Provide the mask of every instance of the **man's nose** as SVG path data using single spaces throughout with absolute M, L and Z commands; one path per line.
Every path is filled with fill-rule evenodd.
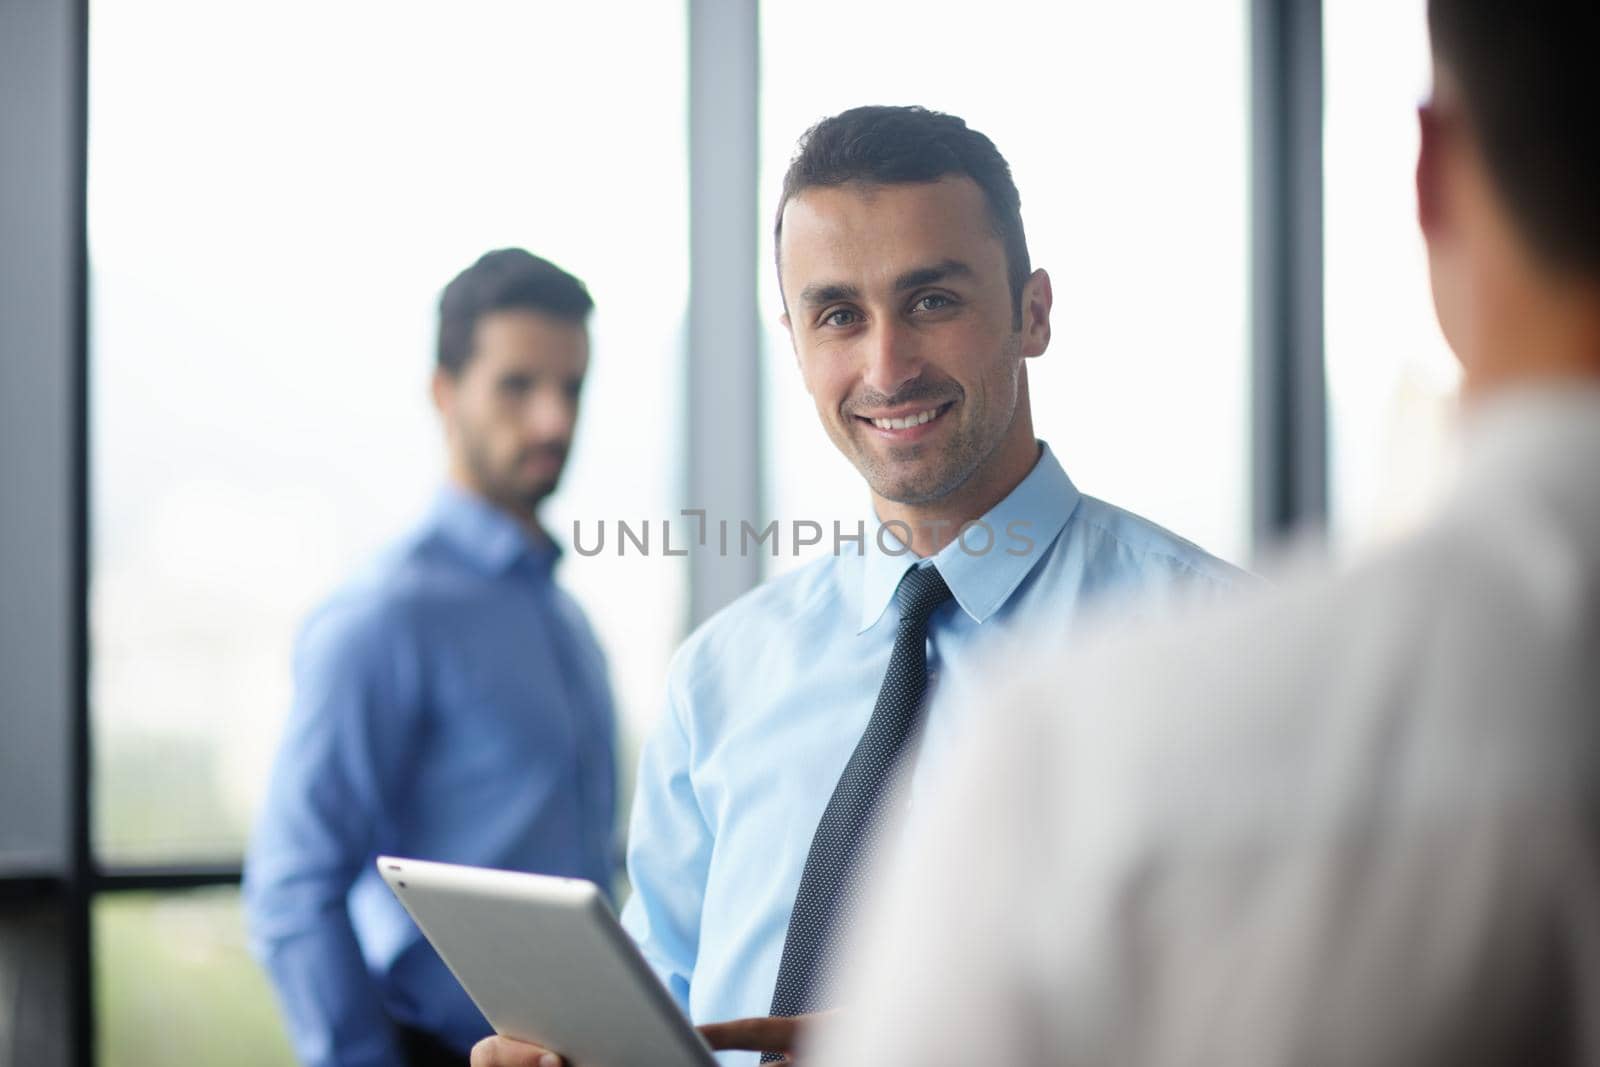
M 919 376 L 922 371 L 922 361 L 912 331 L 903 324 L 891 319 L 878 319 L 865 339 L 866 350 L 861 376 L 863 384 L 873 392 L 891 397 L 906 384 Z

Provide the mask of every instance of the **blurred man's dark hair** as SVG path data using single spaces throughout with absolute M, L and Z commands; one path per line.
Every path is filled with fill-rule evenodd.
M 491 312 L 506 310 L 531 310 L 574 323 L 585 323 L 594 303 L 582 281 L 544 259 L 516 247 L 488 252 L 457 276 L 445 288 L 440 299 L 437 365 L 452 374 L 459 374 L 472 356 L 474 330 L 479 319 Z
M 1482 149 L 1488 171 L 1525 240 L 1555 267 L 1600 277 L 1600 4 L 1595 0 L 1549 0 L 1518 3 L 1507 0 L 1429 0 L 1428 16 L 1435 57 L 1459 86 L 1465 116 Z
M 817 123 L 803 135 L 785 176 L 775 224 L 775 246 L 781 235 L 784 209 L 790 199 L 810 187 L 843 185 L 852 182 L 886 185 L 935 181 L 951 174 L 969 177 L 980 187 L 988 205 L 996 235 L 1002 240 L 1007 256 L 1008 280 L 1015 307 L 1015 325 L 1020 329 L 1022 291 L 1032 271 L 1020 211 L 1020 197 L 1006 160 L 987 136 L 969 128 L 961 118 L 920 107 L 867 106 L 851 109 Z

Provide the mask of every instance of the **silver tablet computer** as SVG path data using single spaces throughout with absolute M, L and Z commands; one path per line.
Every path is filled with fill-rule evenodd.
M 592 882 L 382 856 L 377 861 L 380 873 L 496 1032 L 558 1051 L 575 1067 L 717 1067 L 712 1054 L 616 920 L 599 889 Z

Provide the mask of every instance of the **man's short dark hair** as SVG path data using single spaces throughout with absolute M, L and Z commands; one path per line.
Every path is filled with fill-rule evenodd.
M 1600 277 L 1600 58 L 1600 5 L 1594 0 L 1429 0 L 1428 15 L 1435 58 L 1460 84 L 1466 118 L 1482 148 L 1490 174 L 1526 241 L 1552 265 Z
M 1020 327 L 1022 291 L 1032 271 L 1020 211 L 1020 197 L 1006 160 L 987 136 L 970 128 L 959 117 L 914 106 L 867 106 L 851 109 L 817 123 L 803 135 L 785 176 L 774 229 L 776 245 L 781 238 L 783 212 L 789 200 L 807 188 L 859 182 L 869 184 L 895 184 L 932 182 L 951 174 L 971 178 L 983 192 L 995 231 L 1005 249 L 1016 325 Z
M 594 303 L 582 281 L 544 259 L 517 247 L 488 252 L 454 278 L 443 290 L 440 300 L 437 365 L 452 374 L 460 373 L 472 356 L 475 326 L 480 318 L 494 311 L 521 309 L 540 312 L 565 321 L 585 323 Z

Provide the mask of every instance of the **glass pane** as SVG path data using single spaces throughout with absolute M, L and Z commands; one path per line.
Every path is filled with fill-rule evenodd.
M 1331 532 L 1335 548 L 1346 551 L 1402 531 L 1428 508 L 1453 469 L 1448 432 L 1459 377 L 1457 366 L 1439 331 L 1432 308 L 1425 248 L 1416 222 L 1414 172 L 1418 139 L 1416 107 L 1428 93 L 1430 72 L 1424 0 L 1342 0 L 1324 7 L 1325 50 L 1326 333 L 1330 426 Z
M 947 0 L 908 7 L 820 0 L 762 5 L 762 209 L 775 207 L 784 170 L 800 133 L 820 117 L 862 104 L 919 104 L 954 113 L 992 138 L 1013 167 L 1034 265 L 1049 270 L 1055 291 L 1050 351 L 1028 364 L 1035 423 L 1080 489 L 1146 515 L 1229 559 L 1242 560 L 1247 548 L 1247 125 L 1245 5 L 1236 0 L 1168 0 L 1155 4 L 1046 4 L 1009 0 L 984 5 L 977 19 L 970 4 Z M 769 505 L 777 518 L 854 519 L 864 515 L 868 500 L 860 479 L 823 434 L 781 325 L 769 234 L 763 261 L 763 317 L 769 324 L 766 404 Z
M 489 248 L 523 244 L 584 278 L 596 300 L 591 371 L 577 440 L 562 488 L 545 518 L 570 543 L 572 518 L 675 515 L 678 504 L 682 332 L 687 280 L 683 7 L 669 3 L 631 6 L 625 34 L 609 8 L 480 0 L 437 7 L 370 2 L 219 5 L 200 0 L 96 0 L 91 27 L 90 241 L 93 272 L 93 611 L 98 848 L 113 860 L 163 859 L 238 852 L 290 696 L 290 642 L 303 615 L 378 547 L 402 533 L 428 502 L 443 470 L 438 426 L 427 400 L 437 292 L 455 273 Z M 585 559 L 569 552 L 562 578 L 588 611 L 609 651 L 625 725 L 653 715 L 684 613 L 683 562 L 658 556 Z
M 98 1057 L 100 1067 L 166 1067 L 173 1064 L 227 1064 L 231 1067 L 283 1067 L 294 1062 L 268 983 L 248 953 L 237 889 L 220 888 L 163 893 L 123 892 L 100 894 L 93 907 Z

